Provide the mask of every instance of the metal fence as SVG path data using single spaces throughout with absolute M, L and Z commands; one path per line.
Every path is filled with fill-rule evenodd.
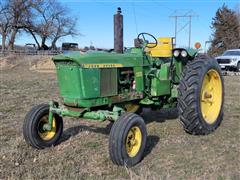
M 55 50 L 0 50 L 0 56 L 15 55 L 28 55 L 32 56 L 36 55 L 45 56 L 51 56 L 59 54 L 63 53 L 61 52 L 63 51 Z

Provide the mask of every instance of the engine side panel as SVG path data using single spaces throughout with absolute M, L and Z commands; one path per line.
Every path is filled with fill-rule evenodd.
M 154 78 L 152 79 L 151 84 L 151 95 L 154 96 L 170 95 L 171 91 L 170 81 L 169 76 L 169 68 L 170 68 L 168 64 L 163 64 L 161 67 L 161 69 L 157 70 Z

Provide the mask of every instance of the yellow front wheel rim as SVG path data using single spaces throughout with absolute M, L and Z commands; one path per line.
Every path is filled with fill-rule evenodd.
M 201 112 L 204 119 L 208 124 L 214 124 L 217 119 L 221 109 L 222 101 L 222 82 L 219 74 L 216 70 L 212 69 L 210 69 L 206 74 L 204 77 L 201 90 L 201 97 L 200 95 L 201 100 L 200 104 L 201 106 Z
M 129 131 L 127 135 L 125 144 L 127 153 L 129 157 L 133 157 L 136 156 L 140 149 L 142 141 L 142 134 L 140 128 L 136 126 L 132 127 Z
M 44 125 L 44 124 L 48 123 L 48 115 L 47 115 L 43 117 L 42 117 L 39 122 L 38 127 L 38 133 L 41 139 L 45 141 L 49 141 L 50 140 L 55 136 L 56 132 L 56 121 L 54 117 L 53 116 L 52 129 L 50 131 L 46 130 L 45 131 L 43 127 Z

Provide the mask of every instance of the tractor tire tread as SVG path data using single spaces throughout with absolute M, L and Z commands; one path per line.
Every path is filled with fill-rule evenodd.
M 198 135 L 205 135 L 210 133 L 213 131 L 220 125 L 223 114 L 222 107 L 219 115 L 218 118 L 220 118 L 215 126 L 211 128 L 208 128 L 206 124 L 203 123 L 200 116 L 201 116 L 199 112 L 197 112 L 197 109 L 199 109 L 197 101 L 198 95 L 197 97 L 196 92 L 199 90 L 200 78 L 203 74 L 202 73 L 204 72 L 205 68 L 210 66 L 215 68 L 219 73 L 220 71 L 220 75 L 221 77 L 221 72 L 219 66 L 216 61 L 205 56 L 201 56 L 203 57 L 197 57 L 192 61 L 188 62 L 181 76 L 181 80 L 179 84 L 178 91 L 179 96 L 178 99 L 178 107 L 180 119 L 181 124 L 182 124 L 185 131 L 191 134 Z
M 51 140 L 49 141 L 52 141 L 47 143 L 41 142 L 39 142 L 33 134 L 34 130 L 36 124 L 35 124 L 37 119 L 40 114 L 48 110 L 49 109 L 49 105 L 47 104 L 39 104 L 41 105 L 34 106 L 27 114 L 24 121 L 23 126 L 23 135 L 26 142 L 33 147 L 39 149 L 43 149 L 50 146 L 55 145 L 59 140 L 61 136 L 63 128 L 63 122 L 61 117 L 55 114 L 56 115 L 54 115 L 58 124 L 57 123 L 58 128 L 56 134 L 56 136 Z
M 124 113 L 124 114 L 120 116 L 118 120 L 114 123 L 110 133 L 109 140 L 109 151 L 110 157 L 113 163 L 117 165 L 132 166 L 136 164 L 134 162 L 133 164 L 130 162 L 126 162 L 124 157 L 123 156 L 123 151 L 122 153 L 123 145 L 125 143 L 122 139 L 123 136 L 126 130 L 126 127 L 129 127 L 130 123 L 136 118 L 140 118 L 137 120 L 142 122 L 139 123 L 146 125 L 145 124 L 143 120 L 139 115 L 132 113 Z M 144 144 L 143 145 L 145 148 L 146 134 L 146 128 L 143 133 Z

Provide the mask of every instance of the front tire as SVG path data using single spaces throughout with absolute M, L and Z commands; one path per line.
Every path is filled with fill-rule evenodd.
M 145 123 L 143 119 L 139 116 L 133 113 L 126 113 L 122 115 L 121 115 L 118 120 L 114 123 L 110 133 L 109 142 L 109 151 L 110 157 L 113 163 L 119 165 L 125 165 L 129 167 L 133 166 L 142 160 L 144 151 L 146 145 L 147 133 Z
M 25 141 L 34 148 L 41 149 L 52 146 L 56 145 L 60 138 L 62 134 L 63 128 L 63 122 L 62 117 L 58 116 L 57 114 L 53 114 L 53 123 L 52 128 L 50 131 L 44 130 L 43 125 L 44 127 L 44 124 L 48 123 L 49 108 L 49 104 L 41 104 L 32 108 L 28 113 L 25 118 L 23 125 L 23 133 Z
M 188 133 L 198 135 L 203 135 L 208 134 L 212 132 L 217 129 L 221 122 L 223 118 L 224 85 L 223 80 L 220 68 L 216 61 L 216 60 L 203 57 L 199 57 L 194 60 L 189 62 L 186 66 L 182 74 L 182 75 L 178 90 L 179 97 L 178 98 L 178 105 L 180 120 L 184 128 Z

